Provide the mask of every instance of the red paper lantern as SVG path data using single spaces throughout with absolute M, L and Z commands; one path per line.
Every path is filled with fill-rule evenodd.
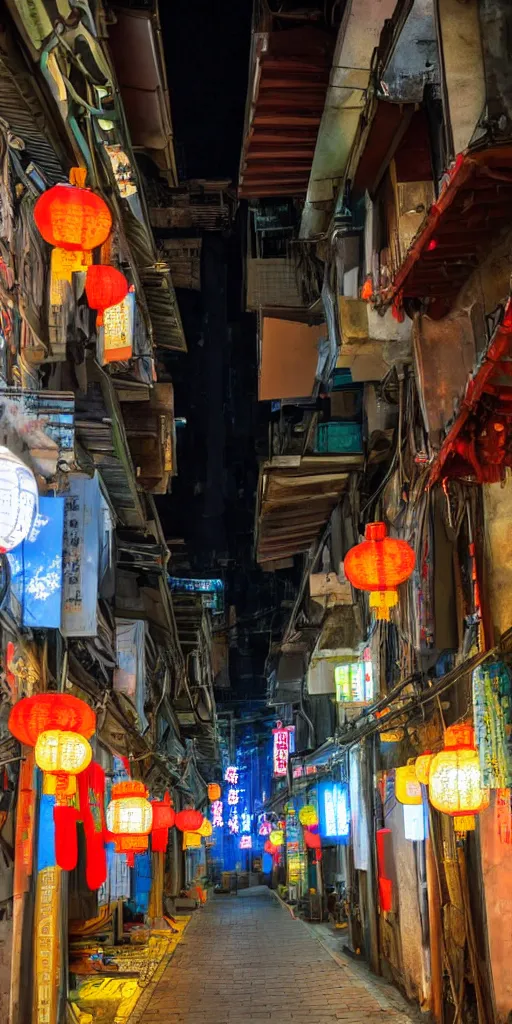
M 275 849 L 274 845 L 269 841 L 271 840 L 266 840 L 264 846 L 264 852 L 273 855 L 275 854 L 276 847 Z
M 196 832 L 201 826 L 203 819 L 203 814 L 199 811 L 192 808 L 188 808 L 177 812 L 175 816 L 175 824 L 178 829 L 183 832 Z
M 315 833 L 305 830 L 304 835 L 305 844 L 307 848 L 317 850 L 321 849 L 321 838 L 319 834 Z
M 90 307 L 98 311 L 97 323 L 99 327 L 103 321 L 103 314 L 105 310 L 122 302 L 128 292 L 128 282 L 125 276 L 117 269 L 108 265 L 90 265 L 87 271 L 85 288 L 87 300 Z
M 356 589 L 370 591 L 370 607 L 376 609 L 376 618 L 389 620 L 389 611 L 398 601 L 396 587 L 407 580 L 413 572 L 415 563 L 415 553 L 407 542 L 387 536 L 387 530 L 384 523 L 378 522 L 367 525 L 364 541 L 350 549 L 345 558 L 344 565 L 346 576 Z
M 71 695 L 56 693 L 45 693 L 22 699 L 14 705 L 9 717 L 8 727 L 13 736 L 27 746 L 35 747 L 38 737 L 44 732 L 51 730 L 58 730 L 78 733 L 87 740 L 92 736 L 96 727 L 96 715 L 92 708 L 83 701 Z
M 168 829 L 173 827 L 175 823 L 175 813 L 169 793 L 167 791 L 162 801 L 152 801 L 153 813 L 153 830 L 165 828 Z
M 70 251 L 90 251 L 104 243 L 110 234 L 112 227 L 112 218 L 109 208 L 101 196 L 88 189 L 70 184 L 59 183 L 42 194 L 37 201 L 34 208 L 34 219 L 37 227 L 44 240 L 50 245 Z M 85 181 L 85 174 L 79 179 Z
M 169 793 L 167 791 L 162 801 L 152 801 L 153 811 L 153 825 L 151 837 L 152 848 L 153 852 L 165 852 L 167 848 L 169 829 L 173 827 L 175 822 L 175 813 Z

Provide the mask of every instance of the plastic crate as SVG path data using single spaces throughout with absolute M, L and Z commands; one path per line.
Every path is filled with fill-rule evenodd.
M 349 368 L 336 368 L 333 373 L 332 386 L 332 390 L 334 391 L 352 387 L 358 388 L 362 385 L 353 382 L 351 372 Z
M 362 425 L 354 422 L 340 422 L 334 421 L 318 425 L 317 431 L 315 451 L 325 453 L 342 453 L 353 454 L 362 453 L 363 449 L 362 438 Z

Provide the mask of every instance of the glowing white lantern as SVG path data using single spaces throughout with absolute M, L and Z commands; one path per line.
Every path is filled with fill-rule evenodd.
M 6 448 L 0 445 L 0 552 L 7 552 L 15 548 L 29 535 L 38 512 L 38 492 L 36 480 L 30 468 Z

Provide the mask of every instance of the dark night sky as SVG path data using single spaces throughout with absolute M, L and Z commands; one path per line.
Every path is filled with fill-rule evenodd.
M 184 145 L 187 177 L 231 177 L 236 182 L 240 151 L 247 83 L 252 7 L 252 0 L 164 0 L 160 8 L 167 63 L 176 146 Z

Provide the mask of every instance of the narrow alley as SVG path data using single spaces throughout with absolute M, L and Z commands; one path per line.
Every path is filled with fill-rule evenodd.
M 160 978 L 142 998 L 128 1024 L 242 1024 L 268 1021 L 295 1024 L 328 1024 L 341 1021 L 347 1024 L 408 1024 L 411 1019 L 406 1010 L 396 1009 L 403 1002 L 394 989 L 363 975 L 357 967 L 336 961 L 301 921 L 295 920 L 266 887 L 259 887 L 236 896 L 214 897 L 194 916 L 174 956 Z M 389 997 L 382 992 L 389 988 Z

